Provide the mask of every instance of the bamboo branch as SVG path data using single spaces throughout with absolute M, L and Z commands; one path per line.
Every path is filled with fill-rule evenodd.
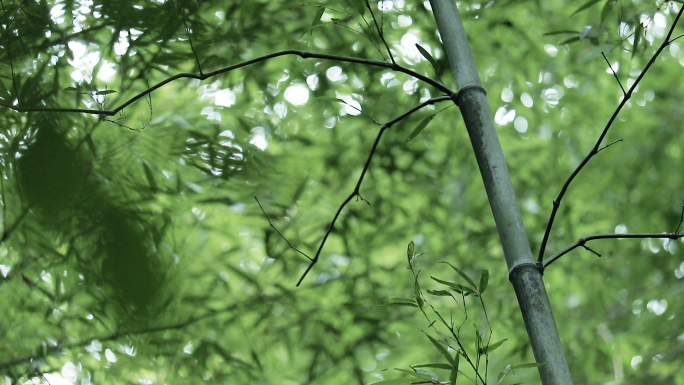
M 300 285 L 309 272 L 318 261 L 322 250 L 329 236 L 334 228 L 334 226 L 342 211 L 353 198 L 358 197 L 368 203 L 360 194 L 360 188 L 366 174 L 370 167 L 370 164 L 382 136 L 387 129 L 428 105 L 433 105 L 439 102 L 451 100 L 456 100 L 456 96 L 443 96 L 430 99 L 418 105 L 396 118 L 382 125 L 376 137 L 363 168 L 360 176 L 354 189 L 338 208 L 323 237 L 313 258 L 292 245 L 272 223 L 261 206 L 257 198 L 257 202 L 270 224 L 276 231 L 287 243 L 291 248 L 308 258 L 310 262 L 308 266 L 295 286 L 300 286 Z
M 601 144 L 618 115 L 627 102 L 638 85 L 655 61 L 665 48 L 680 37 L 671 39 L 672 34 L 680 18 L 684 12 L 684 7 L 682 7 L 674 20 L 666 37 L 661 45 L 649 61 L 634 83 L 625 94 L 603 130 L 595 145 L 568 178 L 561 189 L 557 197 L 553 202 L 553 206 L 540 248 L 537 260 L 540 264 L 543 260 L 544 254 L 550 233 L 556 216 L 562 200 L 570 184 L 584 167 L 601 149 Z
M 684 237 L 684 233 L 678 232 L 673 233 L 647 233 L 625 234 L 596 234 L 581 238 L 575 242 L 554 255 L 543 262 L 543 267 L 544 269 L 559 258 L 578 247 L 584 247 L 598 256 L 599 258 L 602 255 L 588 248 L 585 244 L 590 241 L 601 239 L 668 239 L 675 240 Z
M 95 115 L 108 116 L 113 116 L 128 106 L 145 96 L 167 84 L 181 78 L 187 78 L 203 80 L 244 67 L 278 57 L 291 55 L 298 56 L 304 59 L 319 59 L 361 64 L 389 69 L 390 70 L 406 74 L 422 81 L 434 87 L 449 96 L 454 95 L 453 91 L 438 82 L 416 72 L 401 66 L 395 63 L 389 63 L 367 59 L 315 53 L 298 50 L 287 50 L 276 52 L 229 66 L 207 73 L 181 73 L 170 77 L 150 87 L 136 95 L 114 109 L 102 110 L 71 108 L 27 108 L 21 107 L 21 102 L 16 106 L 0 103 L 0 106 L 20 112 L 64 112 L 83 113 Z

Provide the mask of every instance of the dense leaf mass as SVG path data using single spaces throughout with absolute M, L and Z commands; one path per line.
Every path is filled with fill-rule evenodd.
M 464 358 L 444 346 L 445 326 L 436 322 L 430 306 L 462 328 L 464 347 L 490 353 L 486 364 L 489 383 L 538 383 L 536 370 L 517 370 L 534 361 L 474 156 L 458 108 L 448 101 L 430 105 L 384 131 L 358 193 L 342 211 L 316 263 L 299 288 L 294 286 L 310 262 L 284 240 L 313 258 L 340 204 L 353 192 L 381 126 L 428 99 L 445 95 L 439 88 L 390 68 L 393 59 L 401 66 L 456 90 L 428 2 L 340 0 L 309 3 L 275 0 L 2 0 L 0 10 L 0 157 L 3 235 L 0 252 L 0 380 L 6 384 L 127 383 L 335 384 L 372 383 L 405 375 L 412 381 L 437 380 L 463 383 L 476 378 Z M 532 249 L 538 252 L 553 202 L 566 179 L 593 146 L 624 94 L 601 54 L 605 55 L 624 87 L 631 86 L 662 41 L 681 4 L 646 0 L 568 3 L 559 1 L 467 1 L 457 2 L 505 152 Z M 544 278 L 575 383 L 684 383 L 684 245 L 681 241 L 616 239 L 588 242 L 603 258 L 579 247 L 547 268 Z M 544 256 L 550 256 L 591 233 L 673 233 L 679 224 L 684 203 L 684 108 L 684 42 L 672 41 L 646 75 L 608 133 L 605 144 L 622 139 L 593 158 L 572 183 L 560 207 Z M 386 67 L 285 55 L 204 79 L 203 74 L 278 51 L 291 49 L 389 62 Z M 196 75 L 179 78 L 141 97 L 143 91 L 181 72 Z M 406 244 L 412 244 L 407 270 Z M 463 372 L 449 371 L 459 361 Z

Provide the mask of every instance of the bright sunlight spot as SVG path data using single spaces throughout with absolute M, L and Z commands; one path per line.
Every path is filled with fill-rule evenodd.
M 504 107 L 500 107 L 496 112 L 494 118 L 495 123 L 502 126 L 514 121 L 516 116 L 516 109 L 508 110 Z
M 529 108 L 533 106 L 534 102 L 533 103 L 533 99 L 529 93 L 526 92 L 522 94 L 520 98 L 521 101 L 524 106 Z
M 263 127 L 256 127 L 251 130 L 254 134 L 253 133 L 253 138 L 249 142 L 258 148 L 263 151 L 264 150 L 268 147 L 268 142 L 265 135 L 265 131 Z
M 285 91 L 284 96 L 287 101 L 293 105 L 300 106 L 306 104 L 309 98 L 309 89 L 302 84 L 298 83 L 292 83 Z M 318 82 L 318 78 L 308 80 L 312 77 L 307 78 L 307 82 L 310 86 L 312 83 L 316 86 Z M 315 90 L 315 86 L 311 88 Z M 340 68 L 338 67 L 332 67 L 335 68 Z M 331 70 L 329 68 L 328 72 Z M 340 71 L 341 74 L 341 68 Z

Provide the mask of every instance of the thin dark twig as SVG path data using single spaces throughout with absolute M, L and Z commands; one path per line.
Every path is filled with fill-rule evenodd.
M 540 248 L 537 260 L 541 264 L 548 240 L 554 221 L 562 200 L 570 184 L 589 161 L 594 156 L 599 152 L 600 146 L 617 116 L 627 102 L 630 98 L 635 89 L 663 50 L 672 42 L 671 38 L 673 31 L 684 11 L 684 7 L 682 7 L 676 17 L 666 37 L 661 45 L 649 61 L 644 69 L 624 96 L 603 130 L 595 145 L 583 160 L 567 179 L 557 197 L 553 202 L 553 206 Z
M 190 46 L 197 64 L 200 75 L 203 75 L 203 73 L 198 54 L 195 48 L 190 34 L 190 30 L 187 24 L 185 13 L 184 9 L 180 9 L 181 14 L 182 12 L 182 17 L 185 30 Z
M 346 27 L 362 36 L 368 40 L 378 52 L 383 59 L 386 60 L 384 55 L 379 44 L 375 40 L 371 32 L 372 28 L 363 15 L 362 13 L 360 16 L 366 26 L 367 26 L 368 30 L 364 27 L 362 23 L 357 22 L 355 17 L 348 12 L 345 6 L 345 11 L 350 18 L 358 23 L 363 33 L 361 33 L 350 27 L 346 26 Z M 342 25 L 343 24 L 335 23 L 334 24 Z M 344 7 L 344 4 L 341 5 Z
M 366 0 L 366 5 L 370 12 L 376 28 L 381 39 L 388 52 L 388 53 L 393 64 L 397 64 L 392 54 L 389 46 L 386 41 L 384 37 L 384 34 L 382 29 L 378 24 L 372 8 L 369 3 L 368 0 Z M 383 11 L 384 13 L 384 8 Z
M 362 64 L 372 66 L 386 68 L 398 72 L 404 73 L 422 81 L 432 86 L 448 95 L 454 94 L 454 92 L 442 84 L 416 72 L 401 66 L 395 63 L 393 64 L 368 59 L 315 53 L 297 50 L 287 50 L 273 53 L 249 60 L 204 74 L 182 73 L 172 76 L 141 92 L 116 108 L 109 110 L 100 110 L 73 108 L 24 108 L 3 103 L 0 103 L 0 105 L 13 110 L 21 112 L 65 112 L 84 113 L 96 115 L 112 116 L 143 97 L 169 83 L 181 78 L 187 78 L 203 80 L 247 66 L 281 56 L 294 55 L 306 59 L 310 58 Z
M 602 255 L 588 246 L 584 244 L 580 246 L 584 247 L 583 248 L 591 252 L 597 256 L 600 257 L 602 257 Z
M 621 142 L 624 140 L 622 139 L 618 139 L 606 145 L 598 150 L 598 152 L 599 152 L 619 142 Z
M 288 239 L 274 226 L 269 217 L 266 213 L 261 204 L 256 196 L 254 197 L 261 210 L 268 221 L 270 226 L 272 227 L 289 246 L 289 247 L 293 249 L 311 261 L 313 261 L 313 259 L 306 254 L 290 243 Z
M 376 137 L 355 187 L 348 197 L 340 205 L 328 227 L 328 228 L 321 241 L 315 255 L 297 283 L 296 287 L 300 285 L 309 272 L 318 261 L 322 250 L 326 242 L 334 227 L 334 226 L 342 211 L 353 198 L 360 196 L 360 188 L 367 171 L 369 170 L 371 161 L 376 151 L 378 145 L 383 134 L 386 130 L 424 107 L 428 105 L 432 105 L 439 102 L 452 100 L 452 96 L 443 96 L 430 99 L 418 105 L 396 118 L 384 124 L 380 129 Z
M 364 28 L 363 24 L 359 23 L 359 25 L 365 34 L 365 36 L 384 59 L 385 57 L 377 42 L 373 38 L 372 32 L 372 28 L 361 12 L 360 16 L 363 22 L 368 29 Z M 347 9 L 342 0 L 338 0 L 349 17 L 356 21 L 356 20 Z
M 545 268 L 558 259 L 578 247 L 583 247 L 591 251 L 601 257 L 601 255 L 590 249 L 585 244 L 590 241 L 601 239 L 666 239 L 675 240 L 680 238 L 684 238 L 684 233 L 677 232 L 673 233 L 648 233 L 626 234 L 601 234 L 591 235 L 580 239 L 564 249 L 549 258 L 543 262 L 543 267 Z
M 612 67 L 606 56 L 602 51 L 601 53 L 609 67 L 614 76 L 618 83 L 621 89 L 622 89 L 623 95 L 626 95 L 626 92 L 623 86 L 620 81 L 619 77 L 617 76 L 616 72 Z

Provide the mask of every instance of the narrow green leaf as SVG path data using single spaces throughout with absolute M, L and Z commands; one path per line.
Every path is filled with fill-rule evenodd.
M 435 116 L 437 114 L 433 114 L 429 116 L 422 119 L 408 137 L 406 141 L 407 142 L 408 142 L 413 139 L 423 131 Z
M 157 186 L 154 175 L 151 170 L 147 162 L 144 161 L 142 162 L 146 178 L 148 182 L 149 186 L 153 193 L 156 193 L 158 189 Z
M 453 368 L 450 375 L 449 384 L 452 385 L 456 385 L 456 383 L 458 375 L 458 370 L 454 369 Z
M 438 65 L 436 61 L 427 50 L 426 51 L 423 47 L 416 43 L 415 45 L 418 50 L 423 57 L 430 63 L 433 69 L 437 72 L 438 68 Z
M 544 363 L 528 363 L 526 364 L 516 365 L 511 367 L 511 370 L 522 369 L 534 368 L 543 366 L 546 364 Z
M 319 24 L 320 24 L 322 15 L 325 13 L 325 7 L 319 7 L 319 8 L 314 16 L 313 20 L 311 24 L 311 27 L 313 27 Z
M 571 17 L 578 13 L 587 9 L 596 4 L 600 2 L 602 0 L 589 0 L 588 2 L 584 4 L 579 8 L 572 14 L 571 13 Z
M 459 269 L 455 267 L 448 262 L 443 261 L 442 263 L 448 264 L 453 269 L 463 278 L 470 284 L 473 289 L 473 291 L 476 291 L 477 286 L 471 278 L 466 274 Z
M 643 26 L 640 21 L 635 28 L 634 37 L 634 42 L 632 52 L 632 58 L 635 56 L 638 50 L 639 43 L 640 43 L 643 31 Z
M 439 279 L 433 276 L 429 277 L 437 282 L 447 286 L 455 290 L 460 290 L 460 289 L 462 286 L 458 284 L 451 282 Z
M 454 367 L 450 375 L 450 385 L 455 385 L 458 377 L 460 356 L 457 352 L 456 355 L 454 359 L 455 363 Z
M 68 87 L 64 89 L 64 91 L 71 92 L 78 92 L 78 89 L 74 87 Z
M 118 92 L 114 90 L 101 90 L 103 91 L 98 91 L 94 94 L 99 95 L 106 95 Z
M 420 287 L 418 280 L 418 277 L 420 273 L 419 273 L 415 275 L 414 286 L 414 293 L 416 302 L 421 309 L 423 308 L 424 301 L 421 296 L 421 292 Z
M 561 34 L 575 34 L 579 35 L 580 33 L 579 31 L 565 30 L 560 30 L 558 31 L 554 31 L 543 34 L 543 36 L 549 36 Z
M 558 44 L 560 45 L 565 45 L 579 41 L 581 39 L 578 37 L 574 37 L 567 39 Z
M 397 368 L 393 368 L 393 369 L 412 376 L 424 381 L 426 380 L 428 381 L 432 380 L 432 376 L 425 374 L 423 374 L 408 370 L 404 369 Z
M 509 365 L 502 371 L 501 371 L 497 377 L 497 382 L 500 383 L 510 371 L 511 365 Z
M 388 380 L 385 380 L 378 382 L 370 384 L 371 385 L 410 385 L 416 379 L 409 377 L 405 377 L 401 378 Z
M 432 381 L 438 381 L 439 379 L 439 378 L 435 373 L 418 368 L 413 368 L 416 372 L 422 374 L 430 376 L 431 380 L 430 382 L 433 383 Z
M 392 300 L 390 301 L 395 302 L 406 302 L 413 303 L 414 299 L 413 298 L 403 297 L 394 297 L 390 299 Z
M 479 292 L 480 294 L 484 293 L 488 285 L 489 277 L 489 273 L 488 271 L 485 267 L 481 272 L 479 284 Z
M 427 293 L 431 295 L 438 296 L 451 296 L 451 295 L 448 291 L 444 290 L 428 290 Z
M 410 241 L 409 245 L 408 243 L 407 255 L 410 263 L 411 258 L 414 256 L 414 251 L 415 245 L 413 241 Z
M 601 13 L 601 23 L 600 23 L 602 26 L 606 18 L 610 13 L 614 7 L 616 0 L 608 0 L 604 6 Z
M 502 345 L 507 339 L 503 339 L 487 346 L 485 349 L 485 353 L 490 353 Z
M 392 306 L 399 306 L 416 307 L 420 307 L 414 303 L 404 303 L 394 302 L 387 305 Z
M 366 9 L 365 2 L 364 0 L 350 0 L 351 3 L 354 8 L 359 14 L 363 16 L 363 13 L 364 15 Z
M 430 364 L 414 365 L 411 367 L 418 368 L 426 368 L 424 367 L 431 368 L 435 368 L 440 369 L 449 370 L 453 369 L 453 366 L 449 364 L 433 363 L 435 364 Z
M 447 348 L 432 337 L 430 335 L 426 334 L 426 335 L 437 349 L 449 362 L 454 368 L 458 368 L 458 358 L 455 360 L 451 357 L 449 353 Z

